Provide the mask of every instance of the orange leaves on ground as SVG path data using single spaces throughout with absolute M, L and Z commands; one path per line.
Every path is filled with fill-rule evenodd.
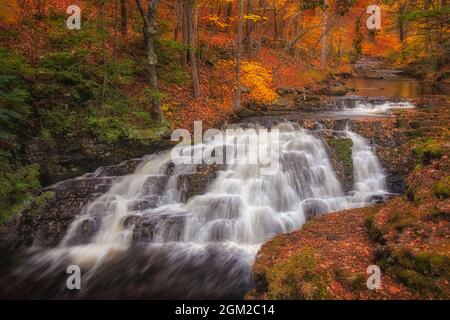
M 231 115 L 233 111 L 234 85 L 234 74 L 229 70 L 232 60 L 219 60 L 212 69 L 200 67 L 199 74 L 200 79 L 201 95 L 197 98 L 193 98 L 190 86 L 180 86 L 169 84 L 161 83 L 161 90 L 165 93 L 162 108 L 166 118 L 171 124 L 173 129 L 180 128 L 185 128 L 189 130 L 193 130 L 194 121 L 203 121 L 203 128 L 205 129 L 216 126 Z

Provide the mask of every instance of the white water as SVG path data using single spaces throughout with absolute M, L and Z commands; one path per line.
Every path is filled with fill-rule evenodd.
M 372 148 L 366 139 L 350 131 L 347 127 L 346 133 L 353 142 L 352 151 L 352 156 L 354 168 L 354 192 L 353 197 L 361 201 L 365 201 L 369 198 L 375 196 L 382 196 L 386 195 L 386 186 L 385 182 L 386 176 L 382 167 Z
M 368 205 L 367 199 L 374 195 L 385 194 L 383 170 L 367 141 L 349 130 L 343 132 L 353 140 L 353 156 L 355 183 L 353 193 L 344 194 L 329 159 L 324 142 L 312 132 L 287 124 L 282 124 L 279 139 L 280 148 L 279 167 L 272 175 L 260 175 L 260 165 L 229 164 L 212 183 L 205 194 L 193 197 L 184 204 L 180 199 L 183 188 L 179 181 L 182 176 L 196 172 L 196 165 L 172 165 L 169 152 L 151 156 L 145 159 L 133 174 L 123 177 L 111 187 L 109 191 L 85 207 L 82 213 L 72 224 L 60 245 L 45 255 L 56 261 L 62 255 L 69 256 L 71 260 L 83 267 L 95 269 L 116 256 L 125 253 L 133 243 L 133 233 L 138 230 L 138 240 L 144 241 L 146 250 L 158 259 L 158 255 L 164 256 L 168 263 L 159 284 L 169 290 L 183 286 L 187 297 L 196 289 L 197 283 L 179 284 L 174 280 L 189 266 L 198 261 L 204 261 L 206 265 L 223 264 L 221 273 L 211 275 L 203 290 L 231 291 L 240 286 L 248 289 L 252 262 L 260 245 L 275 235 L 299 229 L 309 216 Z M 124 224 L 128 217 L 149 222 L 153 237 L 140 239 L 142 225 Z M 100 226 L 93 237 L 87 241 L 80 241 L 80 231 L 86 221 Z M 211 250 L 220 252 L 220 260 L 208 261 Z M 147 204 L 151 202 L 155 205 L 136 208 L 135 204 Z M 202 269 L 202 274 L 209 271 Z
M 415 108 L 413 104 L 407 101 L 401 101 L 395 102 L 391 101 L 387 101 L 383 103 L 373 103 L 365 101 L 356 101 L 354 107 L 344 107 L 343 111 L 347 114 L 365 115 L 378 114 L 385 114 L 392 110 L 401 109 L 410 109 Z

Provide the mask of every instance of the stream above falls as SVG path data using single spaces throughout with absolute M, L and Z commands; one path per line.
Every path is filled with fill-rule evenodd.
M 403 99 L 416 98 L 426 95 L 432 95 L 441 93 L 437 89 L 432 87 L 431 84 L 415 79 L 403 77 L 399 77 L 394 79 L 375 79 L 355 78 L 351 78 L 346 81 L 346 86 L 351 89 L 351 93 L 346 95 L 354 95 L 368 97 L 405 98 Z

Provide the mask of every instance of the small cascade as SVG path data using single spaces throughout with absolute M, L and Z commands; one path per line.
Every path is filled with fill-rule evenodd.
M 386 176 L 384 170 L 381 165 L 372 148 L 366 139 L 351 131 L 347 127 L 346 133 L 353 142 L 352 151 L 352 155 L 354 170 L 354 187 L 353 196 L 357 202 L 371 202 L 374 200 L 383 200 L 387 194 L 386 189 Z
M 404 100 L 369 99 L 365 98 L 356 97 L 349 97 L 341 98 L 336 101 L 335 109 L 341 113 L 339 114 L 360 115 L 380 115 L 387 114 L 393 110 L 402 109 L 410 109 L 415 107 L 411 102 Z

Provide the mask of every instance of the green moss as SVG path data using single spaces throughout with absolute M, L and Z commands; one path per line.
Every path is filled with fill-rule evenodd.
M 128 138 L 128 131 L 123 122 L 116 118 L 110 117 L 99 118 L 94 116 L 90 116 L 87 120 L 87 126 L 89 129 L 96 137 L 99 141 L 104 142 L 111 144 L 122 138 Z
M 354 292 L 358 292 L 366 289 L 366 278 L 367 278 L 366 274 L 359 272 L 350 272 L 341 268 L 338 268 L 333 271 L 334 277 L 335 279 L 348 289 Z
M 383 235 L 381 230 L 375 226 L 374 215 L 370 215 L 364 219 L 364 225 L 368 232 L 369 236 L 371 240 L 377 243 L 384 243 Z
M 397 268 L 393 268 L 394 272 L 400 281 L 401 281 L 408 287 L 418 291 L 424 292 L 428 291 L 433 290 L 434 286 L 434 281 L 430 282 L 430 279 L 413 270 L 407 269 Z
M 55 197 L 55 193 L 50 191 L 41 194 L 35 197 L 30 201 L 26 207 L 27 210 L 33 215 L 37 215 L 43 211 L 44 209 L 48 208 L 51 202 Z
M 441 143 L 433 139 L 432 139 L 421 143 L 417 145 L 416 146 L 413 151 L 416 157 L 424 164 L 428 164 L 434 159 L 439 159 L 443 154 L 443 147 Z
M 0 162 L 0 206 L 2 209 L 0 215 L 0 224 L 7 223 L 11 218 L 13 216 L 22 210 L 23 208 L 40 186 L 39 177 L 39 168 L 36 164 L 25 166 L 14 166 L 10 163 L 4 160 Z
M 353 143 L 351 139 L 347 138 L 337 138 L 333 139 L 330 139 L 328 142 L 329 146 L 334 150 L 339 161 L 343 163 L 343 165 L 352 170 L 353 170 L 352 149 Z
M 448 199 L 450 195 L 450 176 L 447 176 L 443 178 L 433 187 L 433 192 L 436 197 L 440 199 Z
M 410 202 L 418 202 L 420 199 L 420 197 L 418 196 L 416 188 L 409 185 L 405 193 L 406 200 Z
M 394 275 L 408 287 L 425 295 L 431 295 L 439 297 L 448 297 L 448 289 L 445 284 L 450 278 L 450 257 L 431 252 L 421 252 L 413 253 L 412 251 L 404 249 L 396 252 L 392 254 L 392 258 L 390 263 L 384 263 L 388 272 Z
M 31 72 L 31 67 L 25 61 L 23 57 L 9 50 L 0 47 L 0 141 L 8 138 L 18 132 L 21 127 L 25 122 L 30 112 L 30 109 L 28 104 L 30 95 L 28 86 L 26 82 L 26 78 Z
M 272 299 L 329 299 L 332 297 L 327 288 L 329 278 L 326 272 L 318 270 L 318 261 L 311 248 L 303 248 L 289 255 L 288 260 L 278 263 L 271 268 L 268 274 L 268 297 Z
M 389 218 L 386 225 L 389 229 L 393 228 L 397 230 L 397 231 L 401 231 L 405 228 L 413 225 L 417 222 L 417 218 L 412 211 L 395 211 Z

